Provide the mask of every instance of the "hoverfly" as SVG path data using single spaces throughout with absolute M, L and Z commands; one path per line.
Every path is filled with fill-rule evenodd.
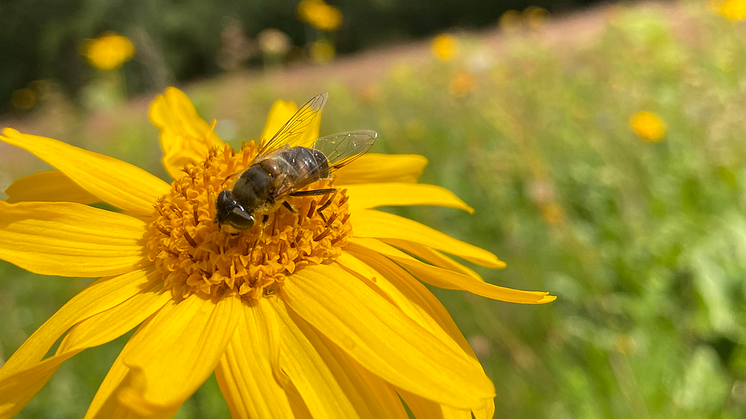
M 216 216 L 214 221 L 219 225 L 227 224 L 238 230 L 244 230 L 252 227 L 260 215 L 267 219 L 267 215 L 283 206 L 291 212 L 296 212 L 285 199 L 290 196 L 297 197 L 336 194 L 337 189 L 329 188 L 301 191 L 305 187 L 318 180 L 330 178 L 334 171 L 348 164 L 369 150 L 375 142 L 377 135 L 375 131 L 363 130 L 334 134 L 322 137 L 310 142 L 302 140 L 303 135 L 320 114 L 328 98 L 328 94 L 324 93 L 314 97 L 299 109 L 270 140 L 262 140 L 257 156 L 245 171 L 240 174 L 230 190 L 226 189 L 220 192 L 216 201 Z M 326 221 L 322 211 L 331 205 L 333 195 L 316 212 Z

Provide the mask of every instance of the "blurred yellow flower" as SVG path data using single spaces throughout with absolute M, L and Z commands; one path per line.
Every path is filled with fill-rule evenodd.
M 90 65 L 101 70 L 107 71 L 116 69 L 134 56 L 135 50 L 134 46 L 128 38 L 114 33 L 107 33 L 95 39 L 87 41 L 83 44 L 81 52 L 87 59 Z
M 629 123 L 631 128 L 641 139 L 652 142 L 660 141 L 666 134 L 667 127 L 665 123 L 659 116 L 652 112 L 646 111 L 640 111 L 631 117 Z
M 516 10 L 508 10 L 501 15 L 498 22 L 499 27 L 504 31 L 510 33 L 517 32 L 515 31 L 519 30 L 522 23 L 522 17 L 520 13 Z
M 533 30 L 537 30 L 541 29 L 544 25 L 549 13 L 546 9 L 540 7 L 534 6 L 530 6 L 523 11 L 523 16 L 529 29 Z
M 434 37 L 431 47 L 433 55 L 438 59 L 445 62 L 450 61 L 459 53 L 459 44 L 457 39 L 453 35 L 447 34 L 442 34 Z
M 316 29 L 329 32 L 337 30 L 342 22 L 342 15 L 339 9 L 326 3 L 322 0 L 302 0 L 297 7 L 297 14 L 301 20 L 311 25 Z
M 720 14 L 729 20 L 742 20 L 746 19 L 746 0 L 726 0 L 720 4 L 719 11 Z
M 264 54 L 283 56 L 288 52 L 292 44 L 289 36 L 280 30 L 272 28 L 261 30 L 257 36 L 259 47 Z
M 451 80 L 449 86 L 449 93 L 454 97 L 464 97 L 474 88 L 475 84 L 475 80 L 473 76 L 469 73 L 465 71 L 461 71 L 456 74 Z
M 326 63 L 330 61 L 334 58 L 336 51 L 334 45 L 330 42 L 326 40 L 322 40 L 314 42 L 310 45 L 310 54 L 312 59 L 315 63 L 320 64 Z

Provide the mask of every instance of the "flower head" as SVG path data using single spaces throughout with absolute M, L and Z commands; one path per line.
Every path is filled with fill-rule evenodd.
M 327 63 L 334 59 L 335 53 L 336 55 L 336 50 L 333 44 L 327 40 L 321 40 L 310 43 L 309 47 L 311 59 L 318 64 L 322 64 Z
M 90 65 L 104 71 L 110 71 L 118 68 L 133 57 L 135 52 L 134 46 L 128 38 L 114 33 L 106 33 L 98 38 L 85 42 L 80 53 L 86 57 Z
M 298 15 L 301 20 L 311 25 L 318 30 L 330 32 L 338 29 L 342 22 L 342 14 L 339 9 L 326 3 L 322 0 L 304 0 L 299 3 L 297 10 Z
M 746 0 L 725 0 L 719 4 L 717 11 L 723 16 L 729 20 L 742 20 L 746 19 Z
M 630 126 L 634 133 L 643 140 L 653 142 L 659 142 L 665 135 L 667 128 L 665 123 L 659 116 L 652 112 L 646 111 L 640 111 L 631 117 L 629 122 Z
M 433 411 L 472 413 L 478 418 L 492 417 L 494 388 L 443 306 L 417 279 L 436 286 L 465 290 L 490 298 L 526 304 L 546 303 L 555 299 L 545 293 L 519 291 L 488 284 L 473 271 L 446 254 L 496 269 L 505 265 L 492 254 L 410 220 L 373 209 L 391 205 L 437 205 L 472 210 L 443 187 L 415 183 L 426 161 L 420 156 L 367 154 L 336 172 L 333 178 L 319 180 L 305 188 L 337 188 L 337 194 L 288 197 L 288 207 L 281 206 L 252 228 L 237 232 L 214 223 L 216 197 L 236 174 L 253 165 L 258 149 L 253 140 L 236 151 L 221 141 L 183 93 L 171 87 L 151 104 L 150 119 L 159 128 L 164 167 L 175 179 L 169 184 L 130 164 L 51 139 L 5 129 L 0 140 L 28 150 L 57 169 L 21 178 L 7 189 L 8 202 L 0 201 L 0 258 L 41 275 L 102 277 L 71 300 L 25 342 L 0 370 L 0 418 L 15 415 L 51 377 L 61 363 L 82 350 L 105 343 L 137 328 L 106 376 L 90 406 L 88 416 L 112 417 L 129 413 L 146 417 L 170 417 L 213 371 L 234 417 L 406 417 L 402 399 L 417 417 L 427 417 Z M 264 133 L 275 133 L 297 106 L 279 100 L 272 108 Z M 318 117 L 305 125 L 300 142 L 318 137 Z M 86 204 L 104 202 L 122 211 L 110 211 Z M 65 335 L 53 356 L 46 356 L 51 346 Z
M 459 52 L 459 44 L 457 39 L 453 35 L 447 34 L 441 34 L 434 38 L 431 45 L 431 51 L 436 58 L 441 61 L 452 61 Z

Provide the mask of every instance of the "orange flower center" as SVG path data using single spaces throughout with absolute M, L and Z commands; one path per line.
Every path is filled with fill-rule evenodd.
M 240 232 L 226 226 L 219 227 L 215 222 L 215 203 L 218 193 L 230 186 L 232 180 L 250 165 L 256 155 L 254 142 L 249 145 L 236 152 L 226 145 L 223 150 L 213 149 L 204 162 L 187 164 L 183 170 L 187 175 L 174 181 L 170 192 L 158 200 L 146 234 L 149 256 L 163 276 L 166 287 L 177 296 L 185 297 L 195 293 L 218 297 L 232 290 L 248 300 L 256 300 L 277 290 L 287 276 L 309 264 L 319 264 L 335 260 L 341 254 L 351 230 L 345 189 L 333 196 L 286 197 L 286 201 L 291 205 L 295 213 L 282 206 L 274 212 L 256 217 L 258 222 L 251 228 Z M 311 185 L 305 189 L 330 188 L 333 181 L 323 180 Z M 316 211 L 331 199 L 331 204 L 322 211 L 324 218 Z

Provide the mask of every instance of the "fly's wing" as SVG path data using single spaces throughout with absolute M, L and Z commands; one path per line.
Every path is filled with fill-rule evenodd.
M 368 151 L 374 144 L 377 137 L 377 132 L 370 130 L 360 130 L 356 131 L 333 134 L 319 138 L 314 144 L 313 148 L 323 153 L 327 158 L 331 171 L 338 169 L 350 163 Z
M 275 198 L 280 199 L 286 195 L 302 188 L 324 177 L 326 171 L 331 173 L 353 161 L 368 151 L 374 144 L 378 134 L 371 130 L 359 130 L 350 132 L 333 134 L 317 139 L 312 148 L 321 152 L 327 157 L 328 167 L 318 165 L 311 167 L 304 165 L 297 175 L 295 181 L 292 185 L 283 185 L 276 191 Z
M 270 140 L 264 140 L 260 146 L 258 156 L 264 156 L 287 145 L 291 146 L 303 145 L 301 144 L 295 144 L 303 135 L 308 129 L 316 118 L 318 118 L 328 99 L 328 93 L 323 93 L 314 97 L 301 107 Z

